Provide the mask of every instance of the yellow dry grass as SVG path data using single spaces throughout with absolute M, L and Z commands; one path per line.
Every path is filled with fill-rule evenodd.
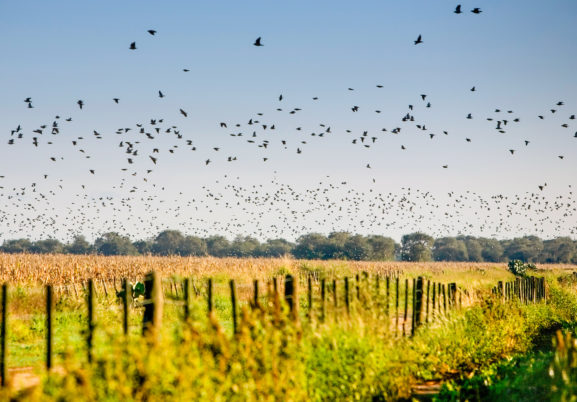
M 81 256 L 58 255 L 0 254 L 0 282 L 6 282 L 17 285 L 34 285 L 50 283 L 56 285 L 60 285 L 85 282 L 89 278 L 111 281 L 126 278 L 133 280 L 141 279 L 146 273 L 153 270 L 165 277 L 174 275 L 198 278 L 233 279 L 243 282 L 248 282 L 254 279 L 267 280 L 274 276 L 290 272 L 295 273 L 318 273 L 331 278 L 365 271 L 372 274 L 385 274 L 398 273 L 404 276 L 426 275 L 437 280 L 462 282 L 463 285 L 479 284 L 485 282 L 485 278 L 493 283 L 497 280 L 507 280 L 509 276 L 505 263 L 481 263 L 425 262 L 421 263 L 401 262 L 311 261 L 282 258 L 273 259 L 257 258 L 240 259 L 234 258 L 190 257 L 122 256 L 109 257 L 92 255 Z M 553 272 L 577 269 L 575 265 L 540 265 L 539 268 Z

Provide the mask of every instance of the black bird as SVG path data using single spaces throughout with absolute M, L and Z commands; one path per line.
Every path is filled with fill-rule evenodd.
M 155 36 L 153 35 L 155 35 L 157 31 L 155 30 L 149 30 L 147 32 L 151 35 Z
M 470 90 L 470 91 L 474 92 L 476 89 L 474 85 Z
M 255 41 L 253 45 L 256 46 L 264 46 L 261 42 L 261 37 L 258 37 Z
M 448 169 L 448 165 L 443 165 L 442 167 L 446 169 L 447 167 Z
M 85 103 L 81 100 L 78 100 L 77 103 L 78 104 L 80 109 L 82 109 L 84 104 Z
M 119 102 L 119 98 L 113 98 L 114 102 L 118 104 Z
M 160 98 L 163 98 L 165 96 L 159 89 L 158 93 Z
M 419 35 L 417 39 L 417 40 L 414 41 L 415 46 L 416 45 L 424 42 L 422 40 L 422 35 Z
M 480 8 L 473 8 L 475 9 L 471 10 L 472 13 L 479 14 L 482 12 Z
M 136 46 L 135 42 L 132 42 L 130 45 L 130 50 L 135 50 L 137 49 Z
M 454 11 L 455 14 L 460 14 L 462 13 L 461 9 L 461 5 L 459 5 L 461 4 L 457 5 L 455 10 Z
M 184 68 L 186 69 L 183 69 L 184 72 L 188 72 L 191 70 Z
M 509 149 L 509 152 L 513 155 L 515 151 L 514 149 Z

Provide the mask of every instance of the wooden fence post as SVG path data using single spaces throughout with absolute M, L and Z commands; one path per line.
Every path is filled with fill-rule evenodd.
M 125 277 L 122 282 L 123 292 L 122 291 L 123 315 L 123 332 L 126 337 L 128 334 L 128 327 L 129 305 L 129 294 L 131 291 L 130 285 L 127 279 Z M 132 298 L 131 293 L 130 296 Z
M 258 279 L 256 279 L 254 280 L 253 289 L 254 294 L 253 301 L 253 308 L 256 309 L 260 307 L 258 297 L 259 299 L 259 288 Z
M 236 335 L 238 332 L 237 311 L 237 305 L 236 294 L 235 283 L 233 279 L 231 279 L 229 283 L 230 288 L 231 300 L 232 309 L 233 329 L 233 333 Z
M 455 282 L 448 284 L 448 286 L 450 289 L 450 306 L 454 309 L 457 305 L 457 286 Z
M 396 337 L 398 335 L 399 319 L 399 276 L 395 277 L 396 285 L 395 283 L 396 288 L 396 292 L 395 311 L 395 333 Z
M 289 274 L 285 278 L 285 299 L 290 309 L 291 315 L 296 324 L 298 321 L 298 305 L 299 301 L 298 298 L 297 286 L 297 282 L 296 278 Z
M 427 316 L 426 321 L 428 324 L 429 320 L 429 290 L 431 286 L 431 282 L 428 278 L 427 281 L 427 301 L 426 316 Z
M 415 329 L 421 325 L 422 320 L 423 296 L 423 292 L 424 284 L 423 277 L 419 276 L 416 282 L 415 299 L 414 305 L 415 307 Z M 413 332 L 414 334 L 414 329 Z
M 333 279 L 333 304 L 335 309 L 335 311 L 338 306 L 337 288 L 337 283 L 336 279 Z
M 405 329 L 408 313 L 408 296 L 409 280 L 405 278 L 405 291 L 404 310 L 404 317 L 402 326 L 403 332 L 403 336 L 407 335 L 406 334 Z
M 431 320 L 432 322 L 435 317 L 435 313 L 437 300 L 437 294 L 436 290 L 437 288 L 437 284 L 434 282 L 433 281 L 432 288 L 432 299 L 431 301 L 432 303 Z
M 0 370 L 1 382 L 0 384 L 2 388 L 6 386 L 7 382 L 6 376 L 7 344 L 7 315 L 8 317 L 7 308 L 8 286 L 6 282 L 2 286 L 2 298 L 1 302 L 2 314 L 2 320 L 0 330 Z
M 52 367 L 52 315 L 53 305 L 52 296 L 53 294 L 52 285 L 48 284 L 46 287 L 46 369 L 49 371 Z
M 313 292 L 312 285 L 312 278 L 309 274 L 308 278 L 308 284 L 307 282 L 308 287 L 307 291 L 308 295 L 308 310 L 307 315 L 310 320 L 312 317 L 313 301 L 313 297 L 312 290 Z
M 443 304 L 443 311 L 446 315 L 447 309 L 447 303 L 446 292 L 446 288 L 445 284 L 442 284 L 442 288 Z
M 190 282 L 189 278 L 185 278 L 183 283 L 184 287 L 183 290 L 184 312 L 184 320 L 185 324 L 189 320 L 190 316 Z
M 213 287 L 212 278 L 209 278 L 208 281 L 207 301 L 208 314 L 210 315 L 212 313 L 213 309 Z
M 350 309 L 349 290 L 349 279 L 350 278 L 346 277 L 344 279 L 344 285 L 345 299 L 345 303 L 347 314 L 350 314 Z
M 325 302 L 326 296 L 326 285 L 324 277 L 322 280 L 321 278 L 321 320 L 323 321 L 325 320 L 326 310 Z
M 411 319 L 411 336 L 415 335 L 414 334 L 415 328 L 417 324 L 416 323 L 416 280 L 414 277 L 412 280 L 412 289 L 411 302 L 412 306 L 411 311 L 412 316 Z
M 145 301 L 143 317 L 143 335 L 152 337 L 151 341 L 156 342 L 158 339 L 162 323 L 163 299 L 162 284 L 158 275 L 154 271 L 148 273 L 144 281 L 145 289 Z
M 87 337 L 87 354 L 88 362 L 92 363 L 93 359 L 92 348 L 93 350 L 94 323 L 94 283 L 92 279 L 89 279 L 88 282 L 87 296 L 88 312 L 87 322 L 88 326 Z
M 390 296 L 390 280 L 389 276 L 386 276 L 386 297 L 385 308 L 385 312 L 387 319 L 389 316 L 389 310 Z

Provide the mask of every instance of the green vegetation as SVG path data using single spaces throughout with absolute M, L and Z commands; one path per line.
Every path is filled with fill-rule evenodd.
M 68 244 L 64 244 L 57 240 L 50 239 L 33 242 L 27 239 L 4 240 L 0 252 L 45 254 L 52 253 L 119 255 L 195 256 L 236 257 L 281 257 L 289 255 L 299 259 L 373 261 L 390 261 L 397 260 L 417 262 L 435 261 L 474 262 L 502 262 L 515 259 L 527 263 L 577 263 L 577 242 L 567 237 L 561 237 L 549 240 L 543 240 L 535 236 L 527 236 L 510 240 L 500 240 L 469 236 L 445 237 L 436 239 L 424 233 L 412 233 L 403 236 L 400 246 L 391 238 L 379 235 L 362 236 L 344 232 L 333 232 L 327 236 L 316 233 L 307 234 L 298 238 L 295 244 L 283 239 L 270 239 L 262 243 L 250 236 L 237 236 L 231 241 L 220 235 L 203 238 L 192 236 L 187 236 L 176 230 L 165 230 L 152 239 L 140 240 L 133 242 L 127 237 L 114 232 L 105 233 L 95 240 L 94 244 L 90 244 L 83 236 L 77 236 Z
M 237 335 L 232 333 L 232 315 L 225 276 L 216 281 L 212 314 L 207 314 L 205 292 L 192 297 L 189 321 L 183 322 L 183 309 L 170 283 L 165 284 L 167 294 L 163 326 L 158 340 L 141 338 L 141 309 L 133 306 L 130 311 L 130 332 L 127 340 L 122 333 L 121 308 L 114 295 L 99 295 L 96 312 L 97 322 L 93 365 L 87 365 L 84 338 L 86 334 L 86 306 L 82 299 L 63 295 L 57 298 L 55 332 L 56 369 L 49 375 L 43 374 L 43 315 L 42 293 L 24 289 L 14 289 L 10 295 L 9 366 L 35 365 L 42 378 L 41 384 L 31 390 L 22 391 L 7 389 L 1 397 L 20 397 L 25 399 L 142 400 L 251 400 L 272 399 L 295 400 L 389 400 L 411 397 L 415 385 L 431 382 L 445 384 L 439 397 L 443 399 L 484 399 L 504 395 L 512 401 L 533 395 L 572 395 L 574 391 L 566 380 L 576 374 L 573 341 L 565 340 L 567 352 L 562 357 L 545 348 L 558 328 L 572 329 L 577 319 L 577 298 L 571 288 L 572 282 L 549 277 L 548 303 L 524 304 L 515 301 L 504 303 L 487 289 L 477 288 L 477 296 L 469 298 L 465 307 L 451 310 L 419 328 L 413 337 L 401 337 L 394 325 L 392 302 L 387 310 L 384 305 L 384 280 L 378 289 L 361 275 L 360 294 L 356 296 L 355 281 L 351 286 L 351 313 L 346 314 L 341 287 L 338 307 L 333 307 L 331 294 L 327 294 L 326 315 L 323 320 L 320 304 L 319 283 L 315 284 L 314 305 L 311 320 L 307 315 L 306 281 L 301 281 L 299 321 L 295 321 L 271 286 L 261 288 L 258 307 L 250 306 L 252 284 L 238 284 L 239 304 L 239 326 Z M 321 277 L 332 274 L 308 264 L 303 270 Z M 495 279 L 511 274 L 495 272 Z M 532 383 L 524 388 L 521 378 Z M 548 375 L 552 362 L 554 376 Z M 545 373 L 545 379 L 536 380 Z

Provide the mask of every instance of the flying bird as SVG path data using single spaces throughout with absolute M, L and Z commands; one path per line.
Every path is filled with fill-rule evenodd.
M 155 30 L 151 30 L 153 29 L 147 31 L 150 35 L 154 36 L 155 35 L 157 31 Z
M 424 42 L 422 40 L 422 35 L 419 35 L 417 39 L 417 40 L 414 41 L 415 46 L 416 45 Z
M 258 37 L 255 41 L 253 45 L 256 46 L 264 46 L 261 42 L 261 37 Z
M 461 4 L 457 5 L 454 11 L 455 14 L 460 14 L 462 13 L 461 9 L 461 5 L 459 5 Z
M 137 49 L 136 47 L 136 43 L 134 42 L 133 41 L 130 45 L 129 49 L 131 50 L 135 50 Z
M 472 13 L 479 14 L 482 12 L 480 8 L 473 8 L 475 9 L 471 10 Z

